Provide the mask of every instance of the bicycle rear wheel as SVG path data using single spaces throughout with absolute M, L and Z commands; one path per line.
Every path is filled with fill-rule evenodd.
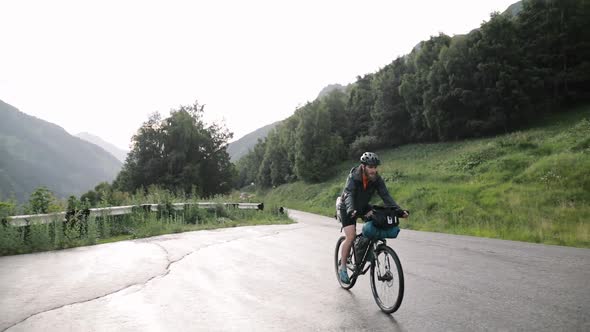
M 350 289 L 354 286 L 356 282 L 356 278 L 350 278 L 350 284 L 343 283 L 340 279 L 339 274 L 339 269 L 341 258 L 341 246 L 345 239 L 342 235 L 337 242 L 335 250 L 335 267 L 336 277 L 341 287 L 345 289 Z M 354 250 L 355 249 L 351 248 L 349 256 L 347 260 L 347 268 L 349 276 L 352 276 L 356 266 L 354 255 Z
M 402 267 L 399 258 L 393 249 L 385 245 L 379 245 L 375 252 L 375 260 L 371 267 L 371 287 L 375 301 L 382 311 L 390 314 L 396 311 L 400 306 L 403 298 L 404 290 L 404 279 Z

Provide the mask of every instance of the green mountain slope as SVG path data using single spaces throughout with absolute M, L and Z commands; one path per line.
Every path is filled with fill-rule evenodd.
M 264 139 L 272 129 L 273 129 L 282 121 L 278 121 L 260 128 L 250 133 L 235 141 L 228 144 L 227 152 L 230 156 L 232 162 L 236 162 L 242 157 L 248 153 L 257 143 L 259 139 Z
M 342 84 L 331 84 L 325 87 L 321 90 L 316 98 L 317 99 L 324 97 L 337 90 L 344 92 L 350 87 L 350 84 L 346 86 L 340 85 Z
M 14 195 L 19 202 L 25 201 L 36 187 L 46 186 L 57 195 L 63 197 L 72 194 L 79 194 L 93 187 L 100 181 L 112 181 L 121 168 L 121 163 L 113 156 L 99 147 L 68 134 L 64 129 L 56 125 L 28 115 L 21 112 L 12 106 L 0 101 L 0 197 L 5 198 Z
M 514 3 L 507 8 L 503 13 L 504 14 L 508 13 L 513 16 L 514 16 L 518 15 L 521 11 L 523 6 L 522 1 L 517 1 L 519 2 Z
M 100 147 L 114 156 L 121 162 L 124 163 L 127 155 L 129 151 L 124 150 L 119 148 L 114 145 L 95 135 L 86 132 L 82 132 L 75 135 L 75 136 Z
M 413 144 L 390 150 L 378 151 L 384 162 L 380 170 L 393 196 L 401 206 L 412 211 L 411 219 L 403 221 L 404 228 L 572 246 L 590 247 L 590 105 L 570 112 L 546 117 L 529 129 L 490 138 L 435 144 Z M 320 184 L 307 184 L 300 182 L 284 185 L 263 194 L 264 202 L 333 216 L 335 199 L 341 192 L 347 173 L 357 163 L 349 162 L 338 165 L 334 170 L 335 176 Z
M 259 139 L 264 140 L 270 132 L 273 129 L 279 125 L 282 121 L 278 121 L 260 128 L 229 144 L 227 150 L 230 156 L 232 162 L 236 162 L 250 151 L 257 143 Z M 330 84 L 322 89 L 319 93 L 317 99 L 321 98 L 336 90 L 344 91 L 349 87 L 338 84 Z

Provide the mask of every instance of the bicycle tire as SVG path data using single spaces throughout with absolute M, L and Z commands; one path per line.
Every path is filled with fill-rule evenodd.
M 355 285 L 357 278 L 350 278 L 350 284 L 343 283 L 340 279 L 339 274 L 339 269 L 341 254 L 340 256 L 341 250 L 341 243 L 345 240 L 345 236 L 341 236 L 337 242 L 335 250 L 335 271 L 338 282 L 342 288 L 346 289 L 350 289 Z M 354 258 L 353 248 L 351 248 L 348 261 L 356 265 Z M 349 267 L 348 267 L 349 277 L 355 271 Z
M 374 254 L 375 258 L 374 262 L 371 266 L 371 287 L 375 301 L 383 312 L 390 314 L 398 310 L 403 299 L 404 291 L 404 278 L 403 271 L 400 260 L 394 250 L 388 246 L 384 245 L 379 245 Z M 390 292 L 393 292 L 392 301 L 384 299 L 389 298 Z M 382 275 L 386 280 L 378 280 Z M 383 262 L 376 262 L 382 257 Z M 393 271 L 392 260 L 395 267 L 395 271 Z M 387 271 L 391 273 L 391 277 L 387 275 Z M 379 270 L 376 274 L 377 267 Z

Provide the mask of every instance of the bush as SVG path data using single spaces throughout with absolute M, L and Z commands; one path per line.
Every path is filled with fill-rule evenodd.
M 353 158 L 358 158 L 366 151 L 372 151 L 379 147 L 379 142 L 376 136 L 360 136 L 351 144 L 350 149 L 350 156 Z

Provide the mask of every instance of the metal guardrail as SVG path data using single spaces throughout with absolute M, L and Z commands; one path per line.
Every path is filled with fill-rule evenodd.
M 56 213 L 28 215 L 10 216 L 6 218 L 9 224 L 19 227 L 34 224 L 43 224 L 55 221 L 65 221 L 67 212 L 58 212 Z M 112 216 L 128 214 L 132 213 L 134 208 L 140 208 L 145 210 L 154 212 L 158 211 L 158 204 L 142 204 L 140 205 L 135 205 L 111 207 L 99 208 L 93 208 L 89 209 L 89 216 L 93 217 Z M 175 210 L 183 210 L 185 206 L 196 205 L 200 208 L 214 208 L 219 205 L 240 209 L 249 209 L 264 210 L 264 203 L 226 203 L 204 202 L 200 202 L 198 203 L 173 203 L 172 205 Z

